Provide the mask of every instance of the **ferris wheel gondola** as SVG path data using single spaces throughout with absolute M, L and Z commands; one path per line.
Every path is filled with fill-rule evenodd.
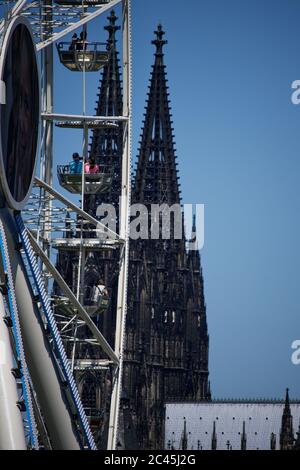
M 86 311 L 92 316 L 94 316 L 107 310 L 109 306 L 110 297 L 108 292 L 105 286 L 93 285 L 95 286 L 87 286 L 85 293 L 85 303 L 84 301 Z
M 106 50 L 106 44 L 98 42 L 86 42 L 86 41 L 81 44 L 79 41 L 75 46 L 73 42 L 61 42 L 56 44 L 60 62 L 63 65 L 71 71 L 80 72 L 84 71 L 87 72 L 94 72 L 98 71 L 106 65 L 109 59 L 109 51 Z
M 84 308 L 91 317 L 95 317 L 95 316 L 105 312 L 109 306 L 110 298 L 108 292 L 102 293 L 98 290 L 97 286 L 92 287 L 88 286 L 86 288 L 84 304 Z M 72 318 L 76 312 L 75 312 L 73 307 L 68 298 L 60 295 L 61 296 L 53 296 L 52 299 L 53 305 L 55 309 L 56 315 L 61 315 L 70 318 Z
M 108 191 L 112 184 L 113 170 L 111 167 L 106 167 L 102 166 L 101 170 L 97 173 L 84 175 L 84 194 L 95 194 L 104 193 Z M 82 183 L 83 179 L 81 173 L 72 173 L 70 165 L 59 165 L 57 168 L 57 173 L 59 184 L 65 189 L 71 193 L 76 194 L 82 194 Z

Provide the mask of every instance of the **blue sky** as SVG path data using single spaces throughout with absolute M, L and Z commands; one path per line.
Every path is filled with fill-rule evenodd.
M 135 157 L 137 148 L 154 50 L 151 41 L 158 22 L 162 22 L 169 43 L 165 49 L 183 199 L 184 203 L 205 203 L 205 245 L 201 253 L 205 283 L 205 291 L 210 339 L 210 373 L 213 397 L 282 397 L 286 386 L 290 387 L 292 396 L 300 396 L 300 367 L 291 364 L 291 343 L 300 337 L 300 297 L 299 278 L 300 256 L 299 192 L 300 162 L 300 107 L 291 103 L 291 83 L 300 77 L 299 28 L 300 4 L 298 0 L 194 0 L 184 3 L 178 0 L 133 0 L 134 146 Z M 55 112 L 82 113 L 81 75 L 64 70 L 55 59 Z M 80 131 L 57 130 L 55 136 L 55 163 L 68 162 L 73 151 L 80 151 L 83 139 Z M 88 112 L 93 115 L 99 76 L 89 73 L 87 91 Z M 106 36 L 103 31 L 104 19 L 100 18 L 89 27 L 89 39 L 104 41 Z

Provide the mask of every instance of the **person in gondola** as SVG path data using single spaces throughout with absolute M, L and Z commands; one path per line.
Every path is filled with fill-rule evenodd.
M 81 174 L 82 172 L 82 163 L 81 158 L 77 152 L 73 153 L 73 160 L 69 165 L 70 174 Z
M 95 283 L 92 301 L 93 301 L 94 304 L 97 304 L 103 300 L 107 300 L 109 296 L 109 294 L 106 286 L 104 285 L 102 280 L 99 280 L 98 283 Z
M 72 37 L 72 40 L 70 45 L 69 50 L 72 51 L 76 49 L 76 44 L 77 44 L 79 40 L 77 35 L 75 32 Z
M 95 163 L 95 159 L 91 157 L 90 157 L 87 162 L 86 164 L 85 162 L 84 170 L 86 174 L 95 174 L 99 173 L 99 166 Z
M 80 34 L 80 38 L 79 38 L 77 43 L 76 44 L 76 50 L 81 50 L 79 51 L 86 50 L 87 48 L 87 33 L 86 31 L 82 31 Z

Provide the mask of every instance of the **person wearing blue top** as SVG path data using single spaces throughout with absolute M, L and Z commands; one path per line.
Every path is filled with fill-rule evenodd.
M 73 174 L 81 174 L 82 172 L 82 160 L 77 152 L 75 153 L 73 153 L 73 161 L 69 163 L 70 173 Z

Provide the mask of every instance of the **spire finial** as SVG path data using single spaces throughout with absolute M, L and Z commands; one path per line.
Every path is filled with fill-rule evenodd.
M 196 226 L 196 214 L 193 214 L 192 223 L 192 227 L 191 236 L 189 242 L 190 242 L 189 249 L 191 251 L 196 250 L 194 251 L 198 251 L 197 233 Z
M 247 442 L 246 430 L 245 425 L 245 421 L 243 421 L 243 430 L 241 440 L 241 450 L 246 450 Z
M 118 18 L 117 17 L 114 10 L 112 10 L 110 14 L 107 18 L 108 19 L 111 26 L 115 26 L 115 24 Z
M 196 214 L 193 214 L 193 223 L 192 230 L 193 234 L 196 234 Z
M 211 384 L 209 380 L 208 383 L 207 396 L 207 400 L 210 401 L 211 401 Z
M 184 425 L 182 435 L 181 442 L 181 446 L 182 450 L 187 450 L 188 443 L 187 430 L 186 423 L 186 419 L 184 416 L 183 421 L 184 419 Z
M 214 420 L 213 423 L 213 431 L 212 435 L 211 450 L 217 450 L 217 439 L 216 428 L 216 424 Z
M 289 388 L 286 388 L 286 394 L 285 401 L 284 414 L 288 414 L 287 415 L 291 413 L 290 406 L 290 405 Z
M 108 22 L 109 20 L 109 25 L 105 26 L 104 29 L 109 32 L 109 36 L 108 41 L 111 45 L 112 42 L 115 42 L 115 35 L 116 31 L 120 30 L 120 26 L 117 26 L 116 24 L 116 20 L 117 22 L 118 18 L 116 15 L 114 10 L 112 10 L 110 14 L 111 15 L 107 17 Z
M 156 51 L 156 55 L 162 55 L 163 53 L 163 46 L 169 42 L 165 40 L 163 40 L 163 36 L 165 35 L 165 32 L 164 32 L 161 24 L 159 24 L 156 31 L 153 33 L 156 35 L 156 39 L 152 41 L 153 42 L 151 43 L 155 45 L 157 49 Z
M 286 391 L 286 395 L 285 404 L 282 417 L 282 421 L 280 437 L 280 446 L 281 450 L 288 450 L 292 448 L 294 443 L 293 419 L 293 417 L 291 413 L 289 393 L 289 389 L 287 387 Z
M 289 388 L 286 388 L 286 395 L 285 402 L 286 406 L 289 406 L 290 402 L 289 393 Z

